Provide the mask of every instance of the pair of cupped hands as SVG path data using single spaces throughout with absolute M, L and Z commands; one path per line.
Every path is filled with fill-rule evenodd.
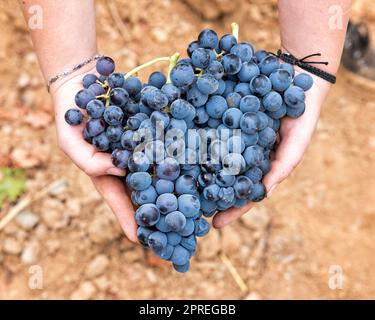
M 113 211 L 128 239 L 134 242 L 138 242 L 136 233 L 137 227 L 134 215 L 135 210 L 130 199 L 130 194 L 126 187 L 122 178 L 127 172 L 115 167 L 112 163 L 110 154 L 97 151 L 94 146 L 84 140 L 82 134 L 84 123 L 78 126 L 71 126 L 64 121 L 64 113 L 75 105 L 74 99 L 75 95 L 82 87 L 82 78 L 87 73 L 95 73 L 95 68 L 91 67 L 79 70 L 74 74 L 54 84 L 51 90 L 55 110 L 58 144 L 62 151 L 82 170 L 90 177 L 96 188 Z M 271 171 L 264 177 L 263 182 L 267 190 L 267 197 L 270 197 L 277 186 L 290 175 L 293 170 L 299 163 L 312 137 L 319 117 L 321 106 L 329 88 L 329 83 L 313 75 L 314 83 L 311 89 L 306 92 L 306 111 L 302 116 L 296 119 L 286 118 L 282 119 L 280 130 L 280 141 L 276 151 L 273 156 Z M 251 214 L 251 209 L 256 203 L 250 203 L 241 208 L 232 208 L 214 215 L 213 226 L 217 228 L 221 228 L 229 224 L 244 214 Z

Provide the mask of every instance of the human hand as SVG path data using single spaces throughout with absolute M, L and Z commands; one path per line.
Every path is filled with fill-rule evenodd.
M 286 117 L 282 119 L 280 130 L 280 141 L 271 163 L 271 171 L 264 177 L 263 182 L 267 191 L 267 197 L 270 197 L 275 189 L 282 181 L 288 177 L 295 167 L 299 164 L 315 130 L 320 113 L 321 106 L 326 96 L 330 86 L 328 82 L 318 77 L 312 75 L 314 80 L 312 88 L 306 92 L 306 109 L 304 114 L 300 117 L 295 119 Z M 226 211 L 218 213 L 213 220 L 213 225 L 217 228 L 221 228 L 229 224 L 249 211 L 256 203 L 252 202 L 241 208 L 232 208 Z
M 65 113 L 68 109 L 76 106 L 74 101 L 75 93 L 82 89 L 82 78 L 87 73 L 95 73 L 95 69 L 93 68 L 64 79 L 51 88 L 51 93 L 54 104 L 58 143 L 62 151 L 82 170 L 91 178 L 96 188 L 115 214 L 128 239 L 134 242 L 138 242 L 136 234 L 137 226 L 134 217 L 134 209 L 121 177 L 125 176 L 125 171 L 117 168 L 112 164 L 111 155 L 107 153 L 97 151 L 94 146 L 85 141 L 82 134 L 85 124 L 83 123 L 77 126 L 72 126 L 66 123 L 64 117 Z

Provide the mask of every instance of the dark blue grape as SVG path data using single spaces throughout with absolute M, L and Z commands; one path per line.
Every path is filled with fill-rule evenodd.
M 117 168 L 124 169 L 126 168 L 128 164 L 128 160 L 130 156 L 130 152 L 127 150 L 115 149 L 112 153 L 111 159 L 112 157 L 112 162 Z
M 172 83 L 177 87 L 183 87 L 191 85 L 194 81 L 195 80 L 195 76 L 193 67 L 189 64 L 185 63 L 178 63 L 171 71 L 170 76 Z
M 235 45 L 237 44 L 237 39 L 231 34 L 227 34 L 223 36 L 222 36 L 219 42 L 219 46 L 220 50 L 227 52 L 230 52 L 231 48 Z
M 109 75 L 107 80 L 110 87 L 113 88 L 122 87 L 124 84 L 124 76 L 123 74 L 118 72 L 114 72 Z
M 309 90 L 312 86 L 313 84 L 313 80 L 311 76 L 309 74 L 305 73 L 301 73 L 294 77 L 293 82 L 295 85 L 301 88 L 305 91 Z
M 167 80 L 165 76 L 162 72 L 157 71 L 155 72 L 154 72 L 149 76 L 148 81 L 149 85 L 153 86 L 159 89 L 160 89 L 165 85 L 166 81 Z
M 75 96 L 75 102 L 77 106 L 83 109 L 86 109 L 87 104 L 92 100 L 96 99 L 95 98 L 95 95 L 91 90 L 87 89 L 81 89 Z
M 247 61 L 249 62 L 243 62 L 240 70 L 238 74 L 238 77 L 241 82 L 250 82 L 251 79 L 257 75 L 261 74 L 259 68 L 257 64 L 251 61 Z
M 105 109 L 104 103 L 101 101 L 97 99 L 94 99 L 89 102 L 86 107 L 86 110 L 88 114 L 91 118 L 101 118 L 104 113 Z
M 101 119 L 91 119 L 87 121 L 86 126 L 87 133 L 92 137 L 96 136 L 105 131 L 105 125 L 103 120 Z
M 128 103 L 129 99 L 129 95 L 128 93 L 125 89 L 121 88 L 115 88 L 111 90 L 110 94 L 110 98 L 111 104 L 121 107 L 123 107 Z
M 89 86 L 96 82 L 98 79 L 96 75 L 94 74 L 87 74 L 83 77 L 82 84 L 83 82 L 83 87 L 87 89 L 89 88 Z
M 125 80 L 123 84 L 123 87 L 128 93 L 131 97 L 134 97 L 141 92 L 142 88 L 142 84 L 140 80 L 137 78 L 133 76 L 131 76 Z
M 193 64 L 196 68 L 200 68 L 203 69 L 207 68 L 210 63 L 210 54 L 208 50 L 203 48 L 199 48 L 193 51 L 191 59 Z
M 239 56 L 236 55 L 231 53 L 232 54 L 228 54 L 223 57 L 222 62 L 224 69 L 225 73 L 229 75 L 233 75 L 238 73 L 240 71 L 242 64 L 241 65 L 242 62 Z
M 193 51 L 199 48 L 199 46 L 198 41 L 193 41 L 190 43 L 189 44 L 187 48 L 187 53 L 190 58 L 192 57 L 192 55 Z
M 292 77 L 288 71 L 284 69 L 279 69 L 270 74 L 270 79 L 274 90 L 281 92 L 285 91 L 291 84 L 292 82 Z
M 105 120 L 107 124 L 114 126 L 119 125 L 121 125 L 124 115 L 124 114 L 121 108 L 117 106 L 113 105 L 106 108 L 104 114 L 104 120 Z
M 271 55 L 269 55 L 260 61 L 259 66 L 261 73 L 268 76 L 269 75 L 278 69 L 279 69 L 280 65 L 278 57 Z
M 83 116 L 81 112 L 77 109 L 70 109 L 66 111 L 65 116 L 65 120 L 68 124 L 73 126 L 81 124 L 83 120 Z
M 215 77 L 209 74 L 203 74 L 202 76 L 198 78 L 197 83 L 197 87 L 202 93 L 207 95 L 212 94 L 217 91 L 219 87 L 219 83 L 218 80 L 215 79 Z
M 247 199 L 251 193 L 253 189 L 253 184 L 249 178 L 245 176 L 238 176 L 233 186 L 233 188 L 235 192 L 235 196 L 239 199 Z
M 107 151 L 109 148 L 110 142 L 105 133 L 104 132 L 100 134 L 95 136 L 92 140 L 92 144 L 96 147 L 97 150 L 102 151 Z
M 175 211 L 168 213 L 165 217 L 165 222 L 169 230 L 175 232 L 181 232 L 184 228 L 186 224 L 186 218 L 184 214 L 179 211 Z
M 112 58 L 105 56 L 100 58 L 99 58 L 96 63 L 96 69 L 99 74 L 105 76 L 109 76 L 115 69 L 115 63 Z
M 270 92 L 272 88 L 272 84 L 269 78 L 266 76 L 262 74 L 255 76 L 250 82 L 250 88 L 253 94 L 260 95 L 258 96 L 263 96 Z
M 210 49 L 213 49 L 217 48 L 219 41 L 218 37 L 216 32 L 210 29 L 205 29 L 199 34 L 198 39 L 198 43 L 199 47 Z

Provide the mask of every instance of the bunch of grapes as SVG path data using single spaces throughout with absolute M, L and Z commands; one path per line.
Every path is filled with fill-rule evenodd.
M 207 28 L 200 33 L 197 40 L 190 43 L 187 49 L 188 58 L 179 59 L 179 53 L 169 58 L 158 58 L 127 73 L 115 72 L 115 63 L 110 57 L 101 57 L 95 66 L 99 75 L 89 74 L 83 77 L 83 89 L 76 94 L 75 101 L 80 110 L 75 108 L 67 110 L 65 120 L 71 125 L 79 125 L 87 118 L 82 136 L 99 150 L 111 153 L 114 166 L 128 171 L 125 182 L 131 191 L 131 200 L 136 207 L 135 218 L 139 227 L 137 233 L 140 242 L 162 258 L 171 261 L 178 272 L 189 271 L 190 261 L 196 250 L 197 238 L 206 235 L 211 228 L 206 218 L 232 207 L 240 208 L 250 202 L 260 202 L 267 194 L 261 179 L 271 170 L 270 153 L 274 150 L 281 119 L 286 116 L 296 118 L 305 112 L 305 91 L 312 87 L 312 77 L 304 73 L 295 76 L 293 65 L 280 62 L 278 58 L 263 50 L 255 51 L 250 42 L 239 42 L 237 25 L 233 24 L 233 34 L 226 34 L 219 39 L 215 31 Z M 165 60 L 170 62 L 167 78 L 162 72 L 153 72 L 144 85 L 134 74 L 150 64 Z

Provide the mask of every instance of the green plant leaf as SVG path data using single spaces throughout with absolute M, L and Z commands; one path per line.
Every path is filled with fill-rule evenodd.
M 14 201 L 21 195 L 25 192 L 26 188 L 26 175 L 25 170 L 18 168 L 0 167 L 0 206 L 1 208 L 6 201 Z

